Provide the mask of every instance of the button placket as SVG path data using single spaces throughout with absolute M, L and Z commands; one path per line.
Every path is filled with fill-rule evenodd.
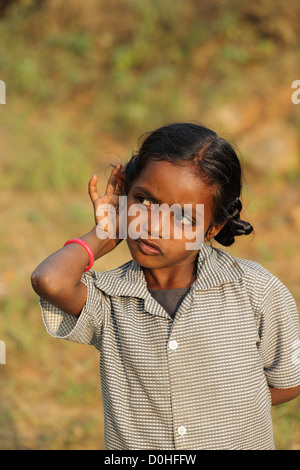
M 176 443 L 177 441 L 176 447 L 179 446 L 178 448 L 183 445 L 184 440 L 187 433 L 187 429 L 182 423 L 181 419 L 183 418 L 178 416 L 182 413 L 177 412 L 181 409 L 179 404 L 178 410 L 174 400 L 175 399 L 177 403 L 177 394 L 175 390 L 178 386 L 178 382 L 176 378 L 176 374 L 174 372 L 176 368 L 175 364 L 176 364 L 180 356 L 179 352 L 180 350 L 180 345 L 178 339 L 169 339 L 168 345 L 170 362 L 170 381 L 171 389 L 173 397 L 172 399 L 174 407 L 173 408 L 173 415 L 174 423 L 177 422 L 178 424 L 174 428 L 174 438 Z M 173 338 L 174 336 L 174 330 L 173 332 Z M 176 355 L 179 354 L 179 356 Z

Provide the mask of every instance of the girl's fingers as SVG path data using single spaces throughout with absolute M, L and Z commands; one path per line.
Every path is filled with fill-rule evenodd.
M 114 167 L 109 178 L 106 189 L 106 193 L 104 194 L 110 195 L 114 195 L 116 190 L 117 180 L 117 176 L 121 168 L 121 164 L 117 163 Z
M 114 167 L 110 175 L 107 185 L 105 195 L 111 196 L 120 194 L 120 188 L 118 184 L 118 180 L 123 170 L 122 164 L 118 163 L 114 165 Z M 97 181 L 98 179 L 95 173 L 89 181 L 89 189 L 88 187 L 90 197 L 93 203 L 101 197 L 97 190 Z
M 125 170 L 123 166 L 120 170 L 120 171 L 117 178 L 118 186 L 118 194 L 121 195 L 125 195 L 126 193 L 127 186 L 127 182 L 125 174 Z
M 93 203 L 100 197 L 97 191 L 97 175 L 94 174 L 90 180 L 89 183 L 89 194 L 91 199 Z

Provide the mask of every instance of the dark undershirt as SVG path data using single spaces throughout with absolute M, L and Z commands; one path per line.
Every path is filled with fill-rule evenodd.
M 154 299 L 159 303 L 160 303 L 170 316 L 170 317 L 174 319 L 176 313 L 183 299 L 191 287 L 184 287 L 186 288 L 164 289 L 148 289 Z

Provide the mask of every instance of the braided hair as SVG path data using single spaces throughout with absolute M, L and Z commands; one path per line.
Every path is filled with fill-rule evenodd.
M 229 246 L 233 244 L 236 236 L 251 234 L 253 227 L 247 222 L 240 219 L 240 215 L 242 208 L 240 197 L 242 187 L 240 162 L 234 149 L 226 140 L 218 136 L 215 132 L 200 124 L 188 123 L 174 123 L 160 128 L 142 137 L 142 141 L 138 153 L 133 155 L 125 167 L 125 175 L 128 183 L 127 192 L 149 162 L 163 160 L 178 165 L 192 164 L 194 174 L 198 176 L 207 184 L 214 188 L 214 192 L 212 212 L 213 218 L 206 234 L 207 239 L 212 228 L 216 225 L 224 226 L 214 238 L 220 245 Z
M 251 224 L 245 221 L 241 220 L 240 215 L 242 208 L 242 204 L 238 196 L 229 206 L 226 211 L 227 215 L 225 224 L 219 233 L 214 237 L 216 241 L 225 246 L 229 246 L 233 244 L 235 240 L 235 236 L 246 235 L 250 234 L 254 230 Z

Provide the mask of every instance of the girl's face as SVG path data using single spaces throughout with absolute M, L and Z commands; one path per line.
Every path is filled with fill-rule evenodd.
M 132 185 L 127 195 L 127 207 L 130 214 L 130 207 L 136 204 L 142 205 L 144 210 L 142 211 L 143 217 L 138 219 L 143 222 L 137 226 L 135 222 L 137 222 L 138 212 L 132 211 L 135 215 L 128 215 L 127 225 L 135 227 L 140 236 L 136 239 L 130 236 L 128 231 L 127 240 L 129 249 L 134 260 L 143 267 L 149 269 L 173 267 L 196 261 L 199 249 L 187 249 L 187 245 L 197 240 L 191 238 L 191 231 L 196 231 L 196 221 L 198 233 L 199 229 L 199 220 L 202 225 L 203 235 L 208 231 L 212 218 L 213 188 L 202 182 L 200 178 L 194 175 L 191 165 L 180 166 L 164 161 L 153 161 L 148 164 L 141 174 Z M 166 238 L 163 223 L 167 223 L 160 212 L 159 217 L 154 218 L 153 213 L 154 205 L 160 206 L 165 203 L 169 208 L 176 203 L 176 208 L 181 207 L 183 212 L 177 211 L 174 216 L 171 211 L 169 236 Z M 211 237 L 215 236 L 222 227 L 213 227 L 210 233 Z M 204 207 L 204 218 L 199 218 L 200 209 Z M 188 205 L 192 210 L 184 211 L 184 205 Z M 155 244 L 156 248 L 148 244 Z M 178 236 L 179 227 L 181 236 Z

